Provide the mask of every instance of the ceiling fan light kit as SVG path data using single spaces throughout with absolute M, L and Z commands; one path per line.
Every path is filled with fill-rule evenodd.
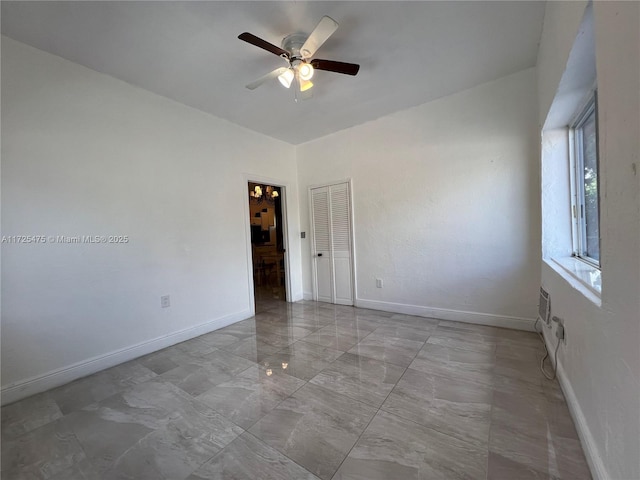
M 313 88 L 313 83 L 310 81 L 304 80 L 300 78 L 299 79 L 299 83 L 300 91 L 303 92 L 308 91 L 312 86 Z
M 313 77 L 314 71 L 313 66 L 307 63 L 301 63 L 297 68 L 300 79 L 307 81 L 311 79 Z
M 360 67 L 356 64 L 311 58 L 320 47 L 335 31 L 338 27 L 338 22 L 325 15 L 309 36 L 297 32 L 287 36 L 282 40 L 282 47 L 278 47 L 252 34 L 245 32 L 238 36 L 239 39 L 277 55 L 287 61 L 289 67 L 280 67 L 249 84 L 245 87 L 252 90 L 269 80 L 277 77 L 280 83 L 286 88 L 290 88 L 293 82 L 297 79 L 297 88 L 302 92 L 309 91 L 313 86 L 311 79 L 314 75 L 314 70 L 322 70 L 355 76 L 358 72 Z
M 292 69 L 286 69 L 283 73 L 278 76 L 278 80 L 279 80 L 281 84 L 287 88 L 291 88 L 290 87 L 295 75 Z

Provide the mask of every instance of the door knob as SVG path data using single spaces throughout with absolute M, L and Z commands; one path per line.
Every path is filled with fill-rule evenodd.
M 320 257 L 324 254 L 321 253 L 318 253 L 317 256 Z

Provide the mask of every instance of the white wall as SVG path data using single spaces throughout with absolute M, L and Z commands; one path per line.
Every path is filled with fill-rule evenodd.
M 291 268 L 294 299 L 302 299 L 295 152 L 294 147 L 131 86 L 120 81 L 3 37 L 2 46 L 2 235 L 129 235 L 128 244 L 89 245 L 61 244 L 2 245 L 2 379 L 4 403 L 54 385 L 249 316 L 250 304 L 246 229 L 248 201 L 245 175 L 274 178 L 289 183 L 288 198 Z M 171 308 L 160 309 L 160 295 L 171 295 Z M 166 335 L 162 340 L 127 350 Z
M 568 343 L 561 346 L 558 359 L 560 380 L 573 413 L 595 479 L 640 479 L 640 174 L 640 19 L 640 4 L 636 2 L 594 2 L 596 65 L 598 85 L 602 284 L 601 307 L 591 301 L 548 263 L 542 263 L 542 283 L 550 292 L 552 314 L 564 318 Z M 540 94 L 540 123 L 544 124 L 555 96 L 580 23 L 587 3 L 549 2 L 547 7 L 538 63 Z M 555 338 L 548 334 L 548 341 L 555 343 Z
M 540 124 L 544 124 L 554 99 L 567 64 L 573 43 L 581 23 L 588 1 L 582 0 L 574 0 L 570 1 L 552 1 L 546 3 L 543 30 L 538 53 L 537 70 Z
M 357 261 L 357 305 L 429 316 L 529 328 L 535 315 L 539 280 L 539 255 L 540 235 L 537 108 L 535 70 L 529 69 L 487 84 L 370 122 L 297 147 L 300 194 L 301 229 L 310 231 L 307 186 L 347 178 L 353 178 L 355 238 Z M 303 240 L 302 259 L 305 296 L 312 292 L 310 239 Z M 384 279 L 384 289 L 375 288 L 375 277 Z

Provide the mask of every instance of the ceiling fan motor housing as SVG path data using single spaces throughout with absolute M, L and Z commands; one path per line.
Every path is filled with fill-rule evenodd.
M 303 33 L 295 33 L 289 35 L 284 38 L 281 45 L 283 49 L 288 51 L 291 55 L 290 62 L 298 61 L 298 62 L 304 58 L 307 58 L 311 55 L 305 55 L 304 52 L 301 52 L 301 49 L 307 39 L 308 35 Z

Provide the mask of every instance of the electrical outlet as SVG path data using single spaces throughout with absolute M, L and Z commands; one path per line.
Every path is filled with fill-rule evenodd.
M 170 296 L 168 295 L 164 295 L 166 296 L 161 296 L 161 308 L 165 308 L 170 307 Z
M 557 325 L 555 335 L 558 340 L 563 342 L 563 344 L 566 344 L 566 335 L 564 323 L 562 319 L 558 317 L 554 316 L 552 319 Z
M 564 343 L 562 344 L 566 344 L 566 339 L 564 325 L 560 324 L 559 324 L 556 330 L 556 336 L 560 342 L 560 340 Z
M 383 280 L 380 278 L 376 278 L 376 287 L 379 288 L 383 288 Z

